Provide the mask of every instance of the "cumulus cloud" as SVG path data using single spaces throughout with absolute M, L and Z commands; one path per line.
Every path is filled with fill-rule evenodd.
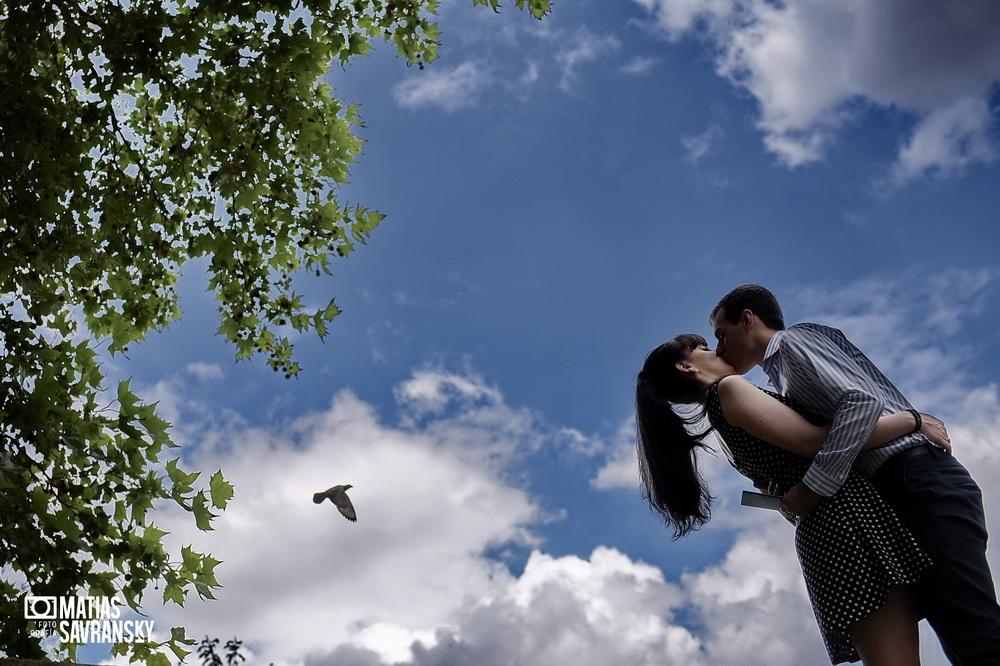
M 740 538 L 723 560 L 703 570 L 690 572 L 675 582 L 666 580 L 661 570 L 610 547 L 597 547 L 588 558 L 572 555 L 556 557 L 535 549 L 520 576 L 509 578 L 491 592 L 467 598 L 446 620 L 424 634 L 399 626 L 379 628 L 383 636 L 409 636 L 408 655 L 380 653 L 374 643 L 348 642 L 305 661 L 308 666 L 380 665 L 415 666 L 481 664 L 485 666 L 511 664 L 530 666 L 571 663 L 581 666 L 685 664 L 704 666 L 726 663 L 761 664 L 822 663 L 826 658 L 812 616 L 793 549 L 791 528 L 775 514 L 721 504 L 718 520 L 740 529 Z M 712 463 L 715 472 L 727 473 Z
M 217 570 L 224 588 L 214 602 L 189 601 L 185 609 L 146 607 L 161 629 L 183 623 L 195 635 L 240 636 L 253 652 L 255 663 L 361 666 L 420 666 L 460 664 L 663 664 L 820 664 L 826 659 L 795 558 L 790 527 L 776 513 L 737 506 L 740 490 L 749 486 L 720 455 L 702 457 L 702 468 L 718 498 L 710 529 L 729 529 L 734 539 L 724 556 L 669 581 L 659 569 L 611 546 L 598 546 L 588 554 L 548 554 L 539 535 L 546 518 L 537 500 L 517 480 L 517 460 L 545 445 L 588 453 L 594 443 L 571 429 L 548 426 L 532 410 L 508 405 L 500 388 L 473 373 L 424 368 L 395 387 L 398 415 L 393 424 L 348 390 L 334 395 L 329 408 L 267 430 L 249 428 L 234 414 L 208 419 L 198 406 L 186 403 L 181 378 L 155 387 L 163 398 L 175 392 L 172 404 L 188 430 L 190 466 L 211 471 L 220 466 L 237 488 L 236 498 L 208 535 L 193 531 L 189 518 L 165 511 L 156 519 L 177 545 L 191 543 L 225 561 Z M 969 374 L 954 371 L 967 355 L 960 341 L 998 279 L 993 269 L 867 278 L 839 288 L 821 284 L 780 293 L 789 318 L 827 321 L 844 329 L 909 392 L 933 400 L 947 400 L 949 425 L 960 456 L 987 491 L 988 516 L 1000 516 L 1000 499 L 988 490 L 1000 486 L 1000 468 L 994 434 L 1000 429 L 1000 397 L 996 384 L 978 385 Z M 613 439 L 609 463 L 592 482 L 597 488 L 636 487 L 632 422 L 626 421 Z M 337 483 L 351 483 L 359 522 L 347 523 L 328 505 L 312 505 L 311 493 Z M 532 551 L 520 573 L 491 555 L 513 547 Z M 947 664 L 925 631 L 923 664 Z
M 538 542 L 530 527 L 542 516 L 529 494 L 505 480 L 500 457 L 512 458 L 524 443 L 518 439 L 522 424 L 500 427 L 509 411 L 492 389 L 467 378 L 425 379 L 419 373 L 400 389 L 400 396 L 420 398 L 421 425 L 393 426 L 383 424 L 373 408 L 349 392 L 338 393 L 326 411 L 301 417 L 280 430 L 253 430 L 235 420 L 206 423 L 204 445 L 190 452 L 189 466 L 210 471 L 221 466 L 236 488 L 236 498 L 208 535 L 193 531 L 189 518 L 166 510 L 156 517 L 159 526 L 170 531 L 176 546 L 190 543 L 224 561 L 218 573 L 225 590 L 214 603 L 189 602 L 183 610 L 168 606 L 154 612 L 158 625 L 184 624 L 197 634 L 244 637 L 262 660 L 299 664 L 306 655 L 342 643 L 374 648 L 387 659 L 447 619 L 468 594 L 489 594 L 511 578 L 504 564 L 484 556 L 484 550 L 501 545 L 531 547 Z M 359 514 L 356 525 L 344 521 L 330 505 L 313 505 L 310 494 L 336 483 L 352 483 L 351 496 Z M 463 405 L 476 404 L 460 414 L 443 411 L 432 395 L 446 389 Z M 432 419 L 426 416 L 427 404 L 436 410 Z
M 606 463 L 598 470 L 597 474 L 591 481 L 592 487 L 601 490 L 616 488 L 638 489 L 639 481 L 636 454 L 636 429 L 634 417 L 630 416 L 619 428 L 613 441 L 608 448 L 608 458 Z
M 718 577 L 745 575 L 726 562 L 676 583 L 666 580 L 661 569 L 600 545 L 588 556 L 546 554 L 535 530 L 546 518 L 530 494 L 511 480 L 512 460 L 542 443 L 586 449 L 568 429 L 547 427 L 528 411 L 507 406 L 500 391 L 476 376 L 425 368 L 395 389 L 401 414 L 397 425 L 386 424 L 373 407 L 346 390 L 335 395 L 328 409 L 300 417 L 278 429 L 251 429 L 232 414 L 201 422 L 201 445 L 189 451 L 188 466 L 212 471 L 220 466 L 236 487 L 236 497 L 208 534 L 194 531 L 188 517 L 165 509 L 155 519 L 175 548 L 190 543 L 224 561 L 217 572 L 224 587 L 214 602 L 189 601 L 185 607 L 145 605 L 160 632 L 181 623 L 195 635 L 238 636 L 246 642 L 254 663 L 297 664 L 580 664 L 714 664 L 731 633 L 774 621 L 737 610 L 768 593 L 803 610 L 801 583 L 784 569 L 787 558 L 771 561 L 779 569 L 751 572 L 752 596 L 720 599 Z M 328 505 L 313 505 L 310 494 L 335 483 L 349 483 L 359 522 L 347 523 Z M 533 550 L 519 576 L 489 553 L 513 546 Z M 793 654 L 822 655 L 815 635 L 809 634 L 777 641 Z M 174 399 L 180 420 L 203 420 L 204 414 L 179 396 Z M 184 395 L 180 378 L 155 386 L 161 397 L 172 391 Z M 718 619 L 717 637 L 703 637 L 703 618 Z M 759 511 L 752 519 L 775 518 Z M 760 636 L 774 636 L 760 625 Z M 199 425 L 187 424 L 192 437 Z
M 585 64 L 596 61 L 604 57 L 609 53 L 618 50 L 621 46 L 621 41 L 612 35 L 598 36 L 583 26 L 567 39 L 555 55 L 555 59 L 561 69 L 559 88 L 565 92 L 571 93 L 576 91 L 578 80 L 578 69 Z
M 489 94 L 500 94 L 505 97 L 524 101 L 542 81 L 554 82 L 556 87 L 564 93 L 576 94 L 579 90 L 583 69 L 604 59 L 621 48 L 621 41 L 612 34 L 599 35 L 582 25 L 574 30 L 552 29 L 546 24 L 516 28 L 508 23 L 498 32 L 493 21 L 483 25 L 474 20 L 463 24 L 470 32 L 464 37 L 477 52 L 484 52 L 483 44 L 499 42 L 505 47 L 524 54 L 523 58 L 500 59 L 486 54 L 452 67 L 436 62 L 421 70 L 412 72 L 393 88 L 394 99 L 400 106 L 410 109 L 438 108 L 448 112 L 457 112 L 476 107 Z M 636 58 L 619 68 L 626 74 L 637 76 L 648 72 L 656 62 L 650 58 Z M 520 44 L 530 38 L 530 45 Z
M 993 115 L 986 105 L 990 92 L 1000 79 L 1000 6 L 990 0 L 915 5 L 897 0 L 856 0 L 836 4 L 815 0 L 779 4 L 764 0 L 634 0 L 645 8 L 667 39 L 676 40 L 693 33 L 705 37 L 714 48 L 718 73 L 756 98 L 761 112 L 758 121 L 766 147 L 787 165 L 793 167 L 820 160 L 843 127 L 868 105 L 902 111 L 914 117 L 917 127 L 901 149 L 886 181 L 896 186 L 928 172 L 954 173 L 956 169 L 996 159 Z
M 993 268 L 936 271 L 919 268 L 893 276 L 873 275 L 842 285 L 820 283 L 791 290 L 782 300 L 788 323 L 804 320 L 826 323 L 840 328 L 887 374 L 914 403 L 923 408 L 951 413 L 952 406 L 961 404 L 973 381 L 965 369 L 982 340 L 967 338 L 966 329 L 985 306 L 996 287 L 1000 272 Z
M 934 110 L 921 119 L 912 135 L 901 149 L 897 161 L 889 172 L 885 185 L 892 190 L 927 172 L 939 172 L 946 175 L 958 173 L 975 165 L 995 161 L 997 154 L 997 148 L 990 134 L 991 124 L 991 112 L 985 99 L 977 98 L 961 98 L 950 105 Z
M 614 549 L 597 548 L 587 560 L 573 556 L 557 558 L 533 551 L 522 575 L 498 594 L 463 607 L 455 616 L 456 623 L 438 628 L 431 640 L 418 640 L 411 646 L 412 658 L 397 665 L 466 664 L 499 665 L 510 664 L 572 664 L 601 666 L 612 663 L 656 664 L 677 659 L 686 664 L 697 658 L 700 644 L 691 631 L 671 623 L 672 609 L 680 604 L 683 596 L 679 587 L 666 582 L 658 568 L 632 560 Z M 308 660 L 309 666 L 365 662 L 372 651 L 343 646 L 324 658 Z
M 394 97 L 401 106 L 412 109 L 435 107 L 451 112 L 469 108 L 477 104 L 482 93 L 491 84 L 491 73 L 487 67 L 478 62 L 466 62 L 453 68 L 439 69 L 430 67 L 413 73 L 410 77 L 395 86 Z
M 224 375 L 222 368 L 218 364 L 199 362 L 194 362 L 185 366 L 185 371 L 198 379 L 202 381 L 210 381 L 222 379 Z
M 440 370 L 431 369 L 417 373 L 410 379 L 400 383 L 394 392 L 398 401 L 415 412 L 439 414 L 456 398 L 464 402 L 485 402 L 494 406 L 500 401 L 501 396 L 498 388 L 488 386 L 478 377 L 467 377 Z

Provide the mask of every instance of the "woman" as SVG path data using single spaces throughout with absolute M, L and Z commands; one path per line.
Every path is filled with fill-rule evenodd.
M 639 468 L 647 500 L 680 538 L 709 520 L 711 497 L 698 472 L 695 451 L 712 429 L 719 432 L 732 465 L 759 487 L 777 487 L 779 494 L 799 482 L 830 431 L 812 424 L 783 397 L 765 391 L 742 378 L 697 335 L 680 335 L 649 353 L 636 383 Z M 888 506 L 861 475 L 852 471 L 842 488 L 808 516 L 797 520 L 795 543 L 812 605 L 832 663 L 862 660 L 868 666 L 919 665 L 918 613 L 907 585 L 917 579 L 931 563 Z M 928 415 L 922 420 L 910 411 L 883 417 L 865 447 L 879 446 L 918 428 L 933 441 L 950 449 L 943 423 Z M 682 418 L 672 407 L 677 404 L 702 404 L 704 411 Z M 700 433 L 690 431 L 705 412 L 713 428 Z

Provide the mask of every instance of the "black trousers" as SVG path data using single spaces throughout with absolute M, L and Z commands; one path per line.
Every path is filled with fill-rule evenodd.
M 927 455 L 911 456 L 897 455 L 882 465 L 870 481 L 933 560 L 933 566 L 914 587 L 920 608 L 937 634 L 946 655 L 953 664 L 964 666 L 1000 665 L 1000 608 L 986 555 L 987 535 L 981 490 L 963 465 L 954 457 L 929 446 Z

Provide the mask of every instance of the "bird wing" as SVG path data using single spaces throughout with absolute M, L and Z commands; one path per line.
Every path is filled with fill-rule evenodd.
M 355 509 L 350 499 L 345 492 L 339 492 L 335 502 L 341 514 L 351 521 L 356 521 L 357 517 Z

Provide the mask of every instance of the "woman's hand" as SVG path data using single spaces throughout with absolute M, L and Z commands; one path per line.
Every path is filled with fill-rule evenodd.
M 932 415 L 921 412 L 922 426 L 921 424 L 920 433 L 924 434 L 932 443 L 941 448 L 951 455 L 952 452 L 952 444 L 948 434 L 947 428 L 943 421 Z
M 807 516 L 818 507 L 823 498 L 818 494 L 803 483 L 801 482 L 791 488 L 783 497 L 781 501 L 780 510 L 783 514 L 790 514 L 801 518 Z
M 765 481 L 755 481 L 753 486 L 762 493 L 767 495 L 778 496 L 783 496 L 787 489 L 774 480 L 767 480 Z

